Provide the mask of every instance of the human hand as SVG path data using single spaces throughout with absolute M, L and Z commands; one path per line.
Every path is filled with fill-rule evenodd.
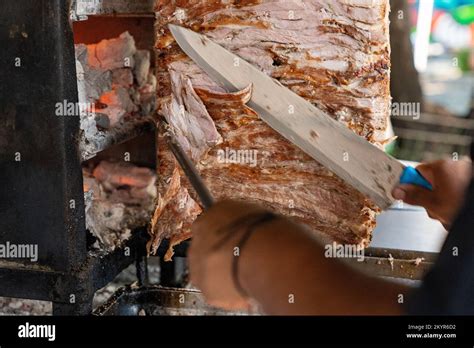
M 392 192 L 393 197 L 409 204 L 416 205 L 424 207 L 431 218 L 439 220 L 446 228 L 450 226 L 457 214 L 463 203 L 466 190 L 472 177 L 472 162 L 468 159 L 462 159 L 457 161 L 449 160 L 440 160 L 429 163 L 420 164 L 416 169 L 434 186 L 432 191 L 415 185 L 403 184 L 398 185 Z
M 225 201 L 217 203 L 198 218 L 192 227 L 193 236 L 188 256 L 191 282 L 203 292 L 207 302 L 211 305 L 227 309 L 249 309 L 248 301 L 236 286 L 233 271 L 233 265 L 236 257 L 240 257 L 240 250 L 235 249 L 245 233 L 247 224 L 245 222 L 256 216 L 260 216 L 266 213 L 264 209 L 254 205 L 235 201 Z M 236 228 L 236 223 L 242 226 Z

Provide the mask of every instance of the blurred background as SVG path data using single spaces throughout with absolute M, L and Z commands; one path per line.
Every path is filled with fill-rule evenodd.
M 474 0 L 391 0 L 391 25 L 392 64 L 391 91 L 393 99 L 391 119 L 396 140 L 388 146 L 387 151 L 399 159 L 415 161 L 427 161 L 446 156 L 455 158 L 469 154 L 471 140 L 474 134 Z
M 457 159 L 470 154 L 470 147 L 474 134 L 474 0 L 391 0 L 390 29 L 392 53 L 391 95 L 392 99 L 391 121 L 393 128 L 388 136 L 396 136 L 395 140 L 386 147 L 387 152 L 402 160 L 417 162 L 436 160 L 445 157 Z M 434 252 L 439 251 L 447 235 L 443 226 L 437 221 L 430 219 L 424 209 L 399 203 L 377 217 L 377 225 L 372 242 L 373 247 Z

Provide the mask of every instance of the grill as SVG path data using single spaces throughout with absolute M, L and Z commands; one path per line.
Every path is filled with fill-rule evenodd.
M 95 151 L 84 153 L 85 144 L 81 136 L 78 117 L 55 117 L 55 104 L 59 101 L 78 102 L 73 29 L 69 20 L 81 21 L 89 18 L 88 22 L 76 22 L 74 28 L 79 28 L 85 36 L 90 35 L 94 25 L 103 28 L 113 18 L 148 19 L 151 26 L 153 22 L 153 0 L 104 0 L 100 1 L 26 0 L 19 1 L 5 0 L 0 3 L 0 38 L 2 43 L 0 81 L 0 159 L 2 166 L 0 173 L 0 242 L 38 245 L 38 261 L 33 263 L 4 258 L 0 262 L 0 296 L 52 301 L 54 315 L 83 315 L 92 313 L 92 299 L 96 291 L 109 283 L 125 268 L 135 262 L 140 286 L 147 284 L 146 242 L 148 238 L 146 228 L 137 229 L 122 247 L 111 252 L 92 251 L 85 226 L 83 179 L 81 165 L 83 161 L 116 156 L 120 152 L 110 147 L 119 144 L 130 151 L 135 149 L 138 162 L 154 167 L 154 127 L 148 122 L 140 122 L 111 135 Z M 360 266 L 375 275 L 419 280 L 436 256 L 432 253 L 420 253 L 386 249 L 368 248 L 365 260 Z M 179 292 L 175 289 L 147 287 L 137 289 L 128 287 L 116 294 L 97 314 L 138 314 L 137 303 L 149 312 L 163 314 L 167 312 L 156 308 L 164 303 L 172 307 L 175 312 L 186 312 L 174 299 Z M 161 285 L 173 286 L 176 269 L 174 263 L 164 263 L 161 269 Z M 203 314 L 208 310 L 197 294 L 191 290 L 190 294 L 201 305 L 196 308 L 195 301 L 184 305 Z M 183 243 L 175 248 L 175 256 L 185 257 L 188 244 Z M 159 247 L 158 255 L 164 255 L 167 248 L 166 242 Z M 105 15 L 110 17 L 93 18 L 98 15 Z
M 58 0 L 25 0 L 20 3 L 13 1 L 3 1 L 0 6 L 1 40 L 3 49 L 0 58 L 2 64 L 0 94 L 2 98 L 0 105 L 0 158 L 2 163 L 0 197 L 0 241 L 20 245 L 38 245 L 38 261 L 33 263 L 10 259 L 0 261 L 0 296 L 53 301 L 53 314 L 89 314 L 92 310 L 92 298 L 95 291 L 110 282 L 122 269 L 136 262 L 140 282 L 145 282 L 145 245 L 147 238 L 146 230 L 142 229 L 135 232 L 130 240 L 121 248 L 105 254 L 91 251 L 88 241 L 85 226 L 83 183 L 81 161 L 100 154 L 110 146 L 148 132 L 153 136 L 153 127 L 148 123 L 142 123 L 119 134 L 115 134 L 104 142 L 104 148 L 96 148 L 96 153 L 85 156 L 81 151 L 81 141 L 78 117 L 55 117 L 55 104 L 59 101 L 78 102 L 73 30 L 68 17 L 75 13 L 78 19 L 85 19 L 86 10 L 93 10 L 95 5 L 101 5 L 100 10 L 107 14 L 109 1 L 99 2 L 93 1 L 73 2 Z M 137 0 L 136 12 L 143 12 L 145 3 Z M 132 11 L 131 7 L 122 7 L 123 10 Z M 149 154 L 154 157 L 152 147 Z

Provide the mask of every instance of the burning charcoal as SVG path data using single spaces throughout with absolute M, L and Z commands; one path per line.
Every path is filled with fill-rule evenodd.
M 151 72 L 148 76 L 146 84 L 138 90 L 139 99 L 139 103 L 141 108 L 141 115 L 150 115 L 155 111 L 156 107 L 156 88 L 157 84 L 156 77 Z
M 80 128 L 83 132 L 86 139 L 92 139 L 97 136 L 98 131 L 97 124 L 94 118 L 93 118 L 88 115 L 84 116 L 81 116 L 80 121 Z
M 101 112 L 108 115 L 110 122 L 110 124 L 112 127 L 116 125 L 121 122 L 124 116 L 133 112 L 138 111 L 138 107 L 134 104 L 130 97 L 129 92 L 124 87 L 119 87 L 104 94 L 100 97 L 99 101 L 107 106 L 107 108 L 101 110 Z
M 51 315 L 52 311 L 52 302 L 23 299 L 0 297 L 0 315 L 26 315 L 30 316 L 35 315 Z
M 120 68 L 122 69 L 117 69 L 112 71 L 112 82 L 114 86 L 121 86 L 126 88 L 130 88 L 133 84 L 134 80 L 133 79 L 133 74 L 131 69 L 127 68 Z
M 93 170 L 93 176 L 110 190 L 125 186 L 141 188 L 145 188 L 153 184 L 155 175 L 149 168 L 139 167 L 123 164 L 103 161 Z
M 79 44 L 75 45 L 75 59 L 81 63 L 83 65 L 87 65 L 87 54 L 88 52 L 87 45 L 83 44 Z
M 98 69 L 85 69 L 86 94 L 86 98 L 87 102 L 93 102 L 98 99 L 104 92 L 109 91 L 112 87 L 112 77 L 110 71 L 105 71 Z
M 149 94 L 145 94 L 145 95 L 140 96 L 141 102 L 140 107 L 141 105 L 141 114 L 144 116 L 153 114 L 154 111 L 156 107 L 156 99 L 154 95 Z
M 77 78 L 78 94 L 78 101 L 81 102 L 86 102 L 87 100 L 87 94 L 85 78 L 85 74 L 83 66 L 80 61 L 76 60 L 76 74 Z
M 117 203 L 112 203 L 105 200 L 98 199 L 91 202 L 89 206 L 86 206 L 86 227 L 94 236 L 98 238 L 100 244 L 107 250 L 113 250 L 120 245 L 130 237 L 131 230 L 126 227 L 125 219 L 126 209 L 125 204 Z
M 104 92 L 109 91 L 112 87 L 112 79 L 111 72 L 103 69 L 91 67 L 88 63 L 88 55 L 87 46 L 81 44 L 76 46 L 76 71 L 78 83 L 79 95 L 79 102 L 93 102 L 99 98 Z
M 133 68 L 134 66 L 134 56 L 136 52 L 136 48 L 134 38 L 127 32 L 122 33 L 118 38 L 107 40 L 103 40 L 97 44 L 93 45 L 88 45 L 88 61 L 90 66 L 107 70 L 111 70 L 124 67 Z
M 132 99 L 135 104 L 140 105 L 140 102 L 141 98 L 139 90 L 133 87 L 129 89 L 130 95 Z
M 150 52 L 146 50 L 138 50 L 134 56 L 135 60 L 134 74 L 139 86 L 142 87 L 147 81 L 150 69 Z
M 96 113 L 94 118 L 96 123 L 97 128 L 102 129 L 108 129 L 110 126 L 110 121 L 107 115 L 105 114 L 100 113 Z
M 9 307 L 13 309 L 19 309 L 23 307 L 23 305 L 22 301 L 17 299 L 17 300 L 10 302 Z
M 153 94 L 156 92 L 157 82 L 156 78 L 153 73 L 152 75 L 151 72 L 148 76 L 146 84 L 145 84 L 140 88 L 139 89 L 140 94 Z
M 80 146 L 83 159 L 89 158 L 99 151 L 116 142 L 116 139 L 124 137 L 129 130 L 134 128 L 134 124 L 143 122 L 143 116 L 152 115 L 156 109 L 155 104 L 156 79 L 150 71 L 150 52 L 136 50 L 134 39 L 127 31 L 116 38 L 102 41 L 96 44 L 89 45 L 79 44 L 75 46 L 76 52 L 76 65 L 79 101 L 89 111 L 87 104 L 96 109 L 89 114 L 81 115 L 81 123 L 82 137 Z M 94 112 L 101 114 L 96 116 Z M 142 85 L 138 85 L 139 81 Z
M 99 241 L 99 245 L 109 251 L 119 246 L 130 237 L 132 230 L 145 226 L 149 223 L 154 207 L 154 203 L 156 196 L 156 175 L 150 168 L 137 167 L 127 163 L 114 163 L 103 161 L 90 173 L 86 172 L 84 176 L 84 186 L 86 210 L 86 227 Z
M 150 86 L 151 86 L 152 90 L 156 92 L 157 84 L 157 79 L 155 75 L 156 74 L 150 73 L 148 76 L 147 85 Z

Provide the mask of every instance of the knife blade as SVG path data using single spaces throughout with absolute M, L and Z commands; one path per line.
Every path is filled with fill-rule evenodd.
M 386 209 L 395 201 L 391 194 L 392 189 L 400 182 L 416 184 L 431 190 L 431 185 L 415 168 L 407 167 L 343 125 L 321 110 L 251 64 L 204 36 L 182 27 L 170 24 L 169 29 L 180 47 L 197 65 L 219 84 L 230 92 L 240 90 L 252 84 L 252 97 L 247 105 L 256 111 L 261 119 L 280 134 L 353 187 L 370 198 L 382 209 Z

